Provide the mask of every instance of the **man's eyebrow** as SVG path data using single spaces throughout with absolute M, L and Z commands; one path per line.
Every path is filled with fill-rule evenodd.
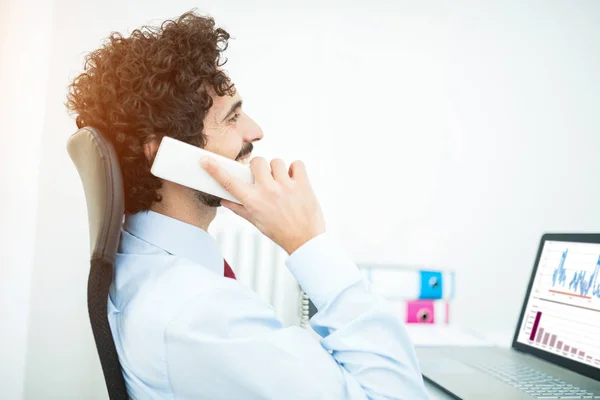
M 233 104 L 230 109 L 226 116 L 225 116 L 221 122 L 223 122 L 233 114 L 238 108 L 242 107 L 243 101 L 241 100 L 239 100 Z

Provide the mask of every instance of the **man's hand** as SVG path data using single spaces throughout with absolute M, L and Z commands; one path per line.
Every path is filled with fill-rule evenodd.
M 259 157 L 252 159 L 250 164 L 255 180 L 255 185 L 249 185 L 235 178 L 209 157 L 204 157 L 201 162 L 202 167 L 223 187 L 242 203 L 242 205 L 223 199 L 220 204 L 252 223 L 264 234 L 290 254 L 305 243 L 325 231 L 325 221 L 319 203 L 311 187 L 306 170 L 302 162 L 298 161 L 293 162 L 288 171 L 283 161 L 279 159 L 271 160 L 271 171 L 265 159 Z

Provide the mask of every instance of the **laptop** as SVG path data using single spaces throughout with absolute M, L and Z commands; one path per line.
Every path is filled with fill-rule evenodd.
M 542 236 L 511 348 L 487 347 L 434 347 L 416 349 L 424 378 L 454 397 L 467 400 L 498 399 L 506 400 L 549 399 L 600 399 L 600 234 L 547 234 Z

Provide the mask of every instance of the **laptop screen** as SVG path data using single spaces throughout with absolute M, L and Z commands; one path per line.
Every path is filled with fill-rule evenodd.
M 517 342 L 600 369 L 600 243 L 581 243 L 545 240 L 517 338 Z

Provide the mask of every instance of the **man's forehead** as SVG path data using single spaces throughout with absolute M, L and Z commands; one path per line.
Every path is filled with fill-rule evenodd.
M 213 107 L 218 108 L 224 107 L 227 108 L 241 100 L 241 97 L 237 91 L 236 91 L 234 95 L 232 96 L 229 95 L 219 96 L 215 94 L 211 94 L 211 96 L 213 100 Z

